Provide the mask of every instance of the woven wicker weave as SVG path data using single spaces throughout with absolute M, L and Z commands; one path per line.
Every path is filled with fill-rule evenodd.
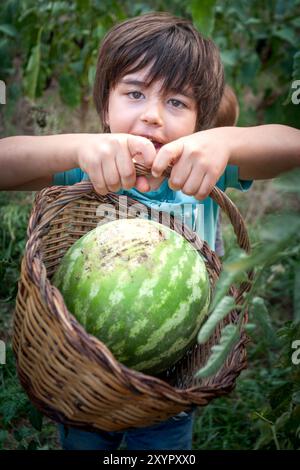
M 168 371 L 158 377 L 149 376 L 126 367 L 119 363 L 105 345 L 93 336 L 89 335 L 68 311 L 59 292 L 51 283 L 51 278 L 66 250 L 79 238 L 88 231 L 96 227 L 100 219 L 96 212 L 99 204 L 107 203 L 114 207 L 119 217 L 124 217 L 123 198 L 112 193 L 102 196 L 95 193 L 90 182 L 86 181 L 70 187 L 50 187 L 37 193 L 28 228 L 28 240 L 22 265 L 15 311 L 13 345 L 20 381 L 31 400 L 40 411 L 57 422 L 89 430 L 115 431 L 154 424 L 196 406 L 204 406 L 212 399 L 228 393 L 233 389 L 237 376 L 246 366 L 246 334 L 242 330 L 240 338 L 220 371 L 214 376 L 204 380 L 194 378 L 194 373 L 207 362 L 212 346 L 218 342 L 223 326 L 238 319 L 238 311 L 232 311 L 220 324 L 208 342 L 204 346 L 194 345 L 181 361 Z M 244 222 L 237 209 L 227 196 L 215 187 L 210 195 L 229 217 L 234 229 L 239 246 L 249 252 L 249 242 Z M 212 286 L 217 281 L 221 269 L 220 259 L 185 225 L 183 234 L 204 255 Z M 238 288 L 231 286 L 230 293 L 239 302 L 251 283 L 247 282 Z M 151 210 L 151 217 L 163 223 L 163 213 Z M 182 223 L 172 217 L 173 228 L 182 234 Z M 138 175 L 150 173 L 143 165 L 135 164 Z M 137 202 L 128 197 L 127 202 L 129 206 Z M 170 167 L 164 172 L 167 178 L 170 173 Z

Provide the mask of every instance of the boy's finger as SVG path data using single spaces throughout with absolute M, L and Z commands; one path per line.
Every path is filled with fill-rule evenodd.
M 208 197 L 211 192 L 214 185 L 214 182 L 209 174 L 205 174 L 200 186 L 196 194 L 195 193 L 195 198 L 199 200 L 202 200 Z
M 184 153 L 181 157 L 173 167 L 169 178 L 169 187 L 174 190 L 181 190 L 184 186 L 189 178 L 193 168 L 191 159 L 184 159 Z M 200 184 L 198 184 L 197 189 L 199 185 Z
M 150 186 L 148 181 L 146 177 L 144 176 L 138 176 L 136 180 L 136 182 L 135 186 L 138 191 L 142 192 L 146 192 L 150 191 Z
M 112 158 L 109 163 L 108 165 L 108 162 L 102 162 L 102 170 L 106 186 L 110 192 L 115 192 L 119 190 L 120 188 L 121 179 L 118 170 L 115 160 Z
M 109 191 L 106 185 L 103 174 L 102 170 L 101 161 L 99 167 L 96 172 L 93 172 L 89 173 L 90 182 L 91 181 L 96 192 L 100 194 L 101 195 L 106 195 Z
M 190 196 L 194 196 L 198 191 L 201 186 L 204 176 L 205 175 L 200 173 L 202 172 L 198 172 L 192 171 L 196 169 L 194 168 L 195 169 L 192 168 L 190 173 L 184 184 L 181 189 L 181 191 L 185 194 Z
M 184 149 L 184 145 L 182 141 L 176 140 L 165 145 L 159 150 L 156 156 L 152 166 L 152 175 L 155 177 L 160 177 L 165 169 L 172 163 L 178 160 L 182 154 Z
M 131 157 L 134 158 L 134 156 L 138 154 L 142 155 L 145 166 L 151 168 L 156 155 L 156 150 L 152 142 L 149 140 L 147 138 L 133 135 L 129 135 L 127 141 L 128 148 L 130 153 Z
M 120 149 L 116 155 L 116 163 L 119 173 L 121 180 L 121 184 L 123 189 L 129 189 L 136 185 L 136 171 L 131 157 L 129 152 L 125 152 Z

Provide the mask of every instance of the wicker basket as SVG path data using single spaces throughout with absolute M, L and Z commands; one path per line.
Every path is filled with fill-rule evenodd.
M 59 292 L 51 283 L 51 278 L 66 250 L 80 237 L 99 223 L 97 209 L 100 203 L 108 203 L 115 208 L 120 217 L 124 216 L 121 197 L 111 193 L 103 197 L 95 193 L 90 182 L 86 181 L 69 187 L 50 187 L 37 193 L 28 228 L 28 240 L 21 270 L 14 320 L 13 346 L 20 382 L 31 400 L 41 412 L 57 422 L 91 431 L 99 430 L 114 431 L 154 424 L 196 406 L 205 406 L 212 399 L 228 393 L 233 389 L 237 376 L 246 366 L 246 334 L 242 330 L 240 338 L 220 371 L 214 376 L 204 380 L 194 378 L 194 373 L 207 362 L 212 346 L 217 343 L 224 325 L 238 320 L 238 311 L 233 311 L 221 322 L 211 338 L 204 346 L 194 345 L 176 365 L 160 376 L 154 377 L 135 371 L 120 364 L 105 345 L 96 338 L 88 334 L 68 311 Z M 249 241 L 243 220 L 235 206 L 225 194 L 215 187 L 210 195 L 229 217 L 234 229 L 239 246 L 249 252 Z M 214 252 L 185 226 L 184 234 L 204 256 L 212 285 L 217 281 L 221 269 L 221 262 Z M 238 289 L 232 286 L 229 293 L 239 302 L 251 283 L 245 283 Z M 138 175 L 150 173 L 143 165 L 135 164 Z M 181 221 L 172 218 L 173 228 L 179 232 L 182 228 Z M 162 212 L 151 211 L 151 216 L 162 223 Z M 127 198 L 128 206 L 137 202 Z M 165 172 L 165 176 L 169 177 L 170 171 L 169 167 Z

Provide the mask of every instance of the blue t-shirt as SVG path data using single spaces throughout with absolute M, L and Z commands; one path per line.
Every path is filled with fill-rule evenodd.
M 201 240 L 206 240 L 211 249 L 215 250 L 216 227 L 219 208 L 217 204 L 209 197 L 201 201 L 196 200 L 193 196 L 189 196 L 180 191 L 174 191 L 169 188 L 167 179 L 165 178 L 158 189 L 143 193 L 133 188 L 129 190 L 121 190 L 117 194 L 130 197 L 141 203 L 156 210 L 163 211 L 167 213 L 171 213 L 175 216 L 180 217 L 193 231 L 197 233 Z M 228 165 L 225 171 L 216 184 L 223 192 L 228 188 L 234 188 L 245 191 L 251 186 L 252 181 L 243 181 L 238 178 L 238 167 L 234 165 Z M 53 185 L 72 185 L 81 181 L 89 179 L 87 175 L 79 167 L 65 172 L 54 174 L 53 181 Z

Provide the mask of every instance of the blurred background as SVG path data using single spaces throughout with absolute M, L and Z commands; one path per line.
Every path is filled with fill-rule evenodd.
M 106 31 L 118 21 L 150 11 L 165 11 L 191 19 L 203 34 L 211 37 L 219 47 L 225 68 L 226 80 L 237 94 L 240 110 L 238 125 L 249 126 L 267 123 L 280 123 L 300 128 L 300 0 L 235 1 L 167 0 L 140 1 L 98 0 L 51 1 L 41 0 L 2 0 L 0 8 L 0 79 L 5 85 L 5 105 L 2 91 L 0 109 L 0 137 L 15 135 L 43 135 L 71 132 L 101 132 L 100 125 L 93 105 L 92 91 L 98 47 Z M 257 310 L 257 301 L 250 310 L 250 320 L 253 325 L 249 347 L 249 368 L 241 374 L 234 392 L 228 397 L 216 400 L 197 413 L 193 449 L 300 449 L 300 366 L 292 361 L 292 342 L 300 338 L 300 281 L 299 216 L 299 173 L 278 181 L 259 181 L 246 195 L 230 190 L 229 195 L 239 208 L 246 222 L 254 248 L 270 240 L 279 245 L 277 252 L 262 260 L 258 268 L 261 277 L 254 294 L 263 301 L 263 309 Z M 0 193 L 0 339 L 6 343 L 6 365 L 0 365 L 0 449 L 59 449 L 56 427 L 33 408 L 19 385 L 11 348 L 12 318 L 21 258 L 26 242 L 26 230 L 34 193 L 13 191 Z M 223 217 L 222 228 L 225 246 L 225 262 L 236 243 L 230 225 Z M 265 222 L 269 215 L 278 215 L 279 219 L 267 226 Z

